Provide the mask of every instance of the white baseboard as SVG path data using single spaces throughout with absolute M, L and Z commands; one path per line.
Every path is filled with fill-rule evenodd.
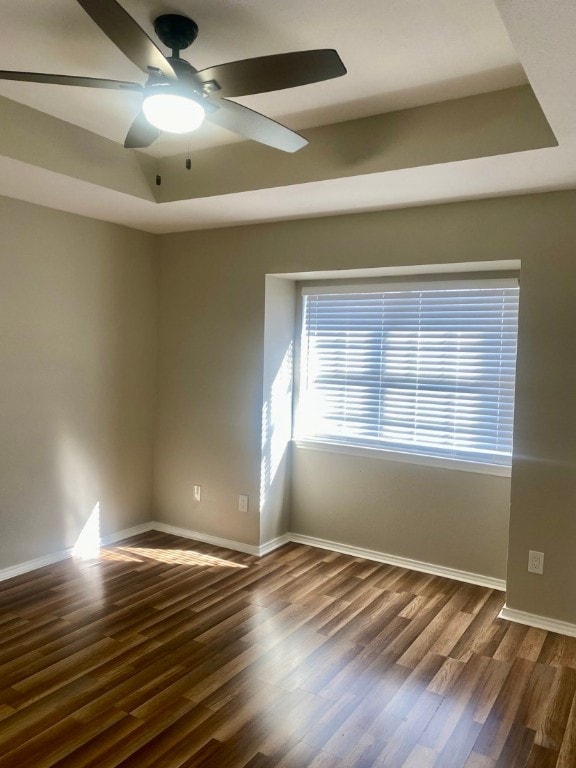
M 207 543 L 260 557 L 269 553 L 291 541 L 290 534 L 285 534 L 260 545 L 252 545 L 235 540 L 231 540 L 200 532 L 177 527 L 158 522 L 150 523 L 151 529 L 178 536 Z
M 332 541 L 293 533 L 287 533 L 259 545 L 253 545 L 171 525 L 155 521 L 151 521 L 106 536 L 101 539 L 101 546 L 107 546 L 146 532 L 153 530 L 198 541 L 260 557 L 269 553 L 290 542 L 300 543 L 349 555 L 388 564 L 499 590 L 505 591 L 505 581 L 479 574 L 455 569 Z M 0 570 L 0 581 L 64 560 L 72 556 L 72 548 Z
M 73 556 L 73 548 L 71 547 L 64 550 L 51 554 L 37 558 L 12 566 L 0 570 L 0 582 L 28 572 L 63 561 Z M 148 531 L 154 528 L 155 524 L 151 522 L 140 524 L 140 525 L 100 538 L 100 546 L 106 546 L 131 537 Z
M 100 538 L 100 546 L 108 546 L 149 531 L 157 531 L 198 541 L 256 556 L 263 556 L 290 541 L 289 535 L 284 535 L 258 546 L 215 536 L 201 532 L 181 528 L 154 521 L 144 523 Z M 0 570 L 0 582 L 20 575 L 73 557 L 73 547 L 65 550 L 28 561 Z
M 288 533 L 283 535 L 264 543 L 260 545 L 259 550 L 259 556 L 263 556 L 271 552 L 292 541 L 291 534 Z
M 476 573 L 456 569 L 422 561 L 415 560 L 382 552 L 303 535 L 291 533 L 287 535 L 290 541 L 346 554 L 413 570 L 502 591 L 506 590 L 506 582 L 500 579 Z
M 177 527 L 157 522 L 151 522 L 150 529 L 207 543 L 261 557 L 290 542 L 299 543 L 371 560 L 448 578 L 455 580 L 482 586 L 501 591 L 505 591 L 506 587 L 505 581 L 484 575 L 402 557 L 381 552 L 289 532 L 257 546 L 218 537 L 200 532 Z
M 43 567 L 51 565 L 69 558 L 72 556 L 72 547 L 68 549 L 8 567 L 0 570 L 0 581 L 6 580 Z
M 106 536 L 101 539 L 101 546 L 107 546 L 132 537 L 152 530 L 156 530 L 156 524 L 152 522 L 146 522 L 133 527 L 132 528 L 123 530 Z
M 504 605 L 498 617 L 514 622 L 572 637 L 576 637 L 576 624 L 550 618 L 510 608 Z
M 159 522 L 152 522 L 150 529 L 173 535 L 195 540 L 252 555 L 260 556 L 260 546 L 252 545 L 234 540 L 230 540 L 209 534 L 173 526 Z

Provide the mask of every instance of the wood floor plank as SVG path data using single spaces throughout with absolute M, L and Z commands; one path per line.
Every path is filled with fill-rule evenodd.
M 563 735 L 557 762 L 557 768 L 569 768 L 576 765 L 576 697 L 573 699 L 566 728 Z
M 63 740 L 60 755 L 53 752 L 50 758 L 60 757 L 55 764 L 60 768 L 85 768 L 89 765 L 97 764 L 103 768 L 106 764 L 106 753 L 110 754 L 110 746 L 120 743 L 127 739 L 133 731 L 142 727 L 142 723 L 134 718 L 117 711 L 111 711 L 107 717 L 89 727 L 76 725 L 77 743 L 74 749 L 70 749 L 74 744 L 74 739 Z
M 204 747 L 197 744 L 206 743 L 206 738 L 198 737 L 198 733 L 202 732 L 201 728 L 213 714 L 209 709 L 199 705 L 191 708 L 171 724 L 133 752 L 119 764 L 123 768 L 173 768 L 184 764 L 200 752 Z M 195 739 L 191 734 L 197 734 Z
M 302 768 L 302 766 L 309 766 L 321 751 L 299 740 L 294 746 L 289 749 L 282 755 L 274 759 L 273 768 Z
M 540 723 L 536 736 L 536 743 L 548 749 L 559 750 L 562 743 L 568 719 L 576 691 L 576 671 L 570 668 L 559 667 L 550 690 L 543 715 L 540 719 Z
M 402 764 L 402 768 L 433 768 L 436 763 L 439 755 L 433 750 L 417 745 L 410 753 L 404 763 Z
M 510 671 L 512 666 L 512 662 L 504 662 L 493 659 L 489 659 L 489 663 L 487 668 L 476 698 L 475 708 L 472 716 L 475 721 L 482 724 L 485 723 L 490 713 Z
M 517 768 L 520 766 L 525 766 L 529 755 L 533 747 L 535 732 L 517 723 L 513 723 L 511 727 L 496 764 L 495 768 Z
M 495 764 L 495 761 L 488 757 L 480 754 L 473 751 L 470 755 L 463 768 L 494 768 Z
M 322 690 L 324 698 L 329 698 L 329 694 L 326 689 L 335 679 L 357 656 L 358 648 L 349 642 L 324 636 L 325 641 L 294 669 L 288 670 L 278 683 L 282 687 L 289 689 L 300 687 L 304 690 L 319 694 Z
M 544 630 L 532 627 L 529 627 L 525 637 L 520 647 L 516 649 L 516 656 L 520 658 L 524 658 L 531 661 L 537 661 L 541 652 L 548 633 Z
M 262 558 L 151 531 L 104 549 L 93 562 L 65 561 L 14 578 L 0 585 L 0 768 L 576 768 L 576 640 L 497 618 L 505 597 L 500 592 L 291 542 Z
M 471 753 L 473 747 L 477 739 L 481 726 L 470 718 L 463 717 L 455 726 L 440 753 L 438 759 L 438 764 L 445 768 L 455 768 L 463 765 Z
M 558 753 L 552 750 L 547 749 L 539 745 L 534 744 L 526 762 L 526 768 L 557 768 Z
M 519 722 L 534 731 L 538 731 L 542 722 L 544 714 L 547 710 L 547 699 L 553 687 L 556 675 L 556 669 L 536 662 L 534 667 L 529 686 L 526 695 L 526 699 L 523 705 L 523 717 Z
M 425 690 L 417 700 L 406 718 L 402 720 L 398 727 L 386 744 L 380 756 L 375 762 L 375 768 L 391 768 L 395 765 L 401 766 L 408 758 L 410 753 L 418 743 L 422 734 L 437 711 L 442 701 L 442 697 Z
M 461 723 L 464 727 L 465 734 L 475 729 L 477 737 L 480 727 L 474 728 L 478 724 L 473 723 L 472 714 L 474 707 L 470 702 L 478 688 L 488 666 L 489 658 L 474 655 L 459 677 L 455 679 L 452 687 L 447 691 L 438 710 L 428 726 L 421 740 L 422 744 L 440 752 L 445 749 L 449 741 L 453 742 L 451 750 L 453 752 L 454 743 L 460 743 L 461 737 L 452 738 L 454 732 Z M 476 739 L 470 745 L 470 751 Z
M 502 687 L 484 724 L 475 745 L 475 750 L 496 760 L 500 756 L 515 720 L 517 711 L 523 703 L 523 699 L 526 693 L 529 681 L 535 665 L 522 659 L 516 659 L 503 683 Z

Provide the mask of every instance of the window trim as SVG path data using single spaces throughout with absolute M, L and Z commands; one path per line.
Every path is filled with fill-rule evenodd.
M 291 442 L 298 449 L 308 450 L 367 458 L 379 460 L 452 470 L 506 477 L 511 477 L 512 466 L 470 461 L 466 459 L 437 457 L 425 454 L 403 452 L 380 448 L 317 440 L 306 438 L 297 438 L 293 437 Z
M 459 276 L 452 280 L 437 280 L 433 274 L 429 281 L 420 279 L 412 281 L 404 279 L 400 282 L 378 281 L 351 283 L 346 282 L 330 285 L 323 284 L 319 285 L 302 285 L 300 291 L 300 312 L 303 304 L 302 297 L 309 295 L 367 293 L 421 291 L 425 291 L 494 288 L 519 288 L 519 277 L 510 277 L 504 278 L 500 276 L 493 278 L 489 277 L 476 279 L 463 279 Z

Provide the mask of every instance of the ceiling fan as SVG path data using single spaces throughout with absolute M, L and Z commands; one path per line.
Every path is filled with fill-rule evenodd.
M 265 116 L 227 98 L 289 88 L 333 78 L 346 74 L 346 70 L 337 52 L 331 48 L 269 55 L 222 64 L 198 71 L 180 56 L 180 52 L 195 41 L 199 28 L 192 19 L 178 14 L 164 14 L 155 19 L 154 28 L 158 37 L 173 53 L 166 57 L 124 8 L 114 0 L 77 0 L 84 10 L 119 49 L 148 76 L 145 86 L 136 83 L 87 77 L 27 72 L 0 71 L 0 79 L 142 92 L 143 98 L 142 108 L 129 129 L 124 145 L 128 148 L 143 148 L 152 144 L 162 132 L 185 133 L 198 127 L 204 118 L 241 136 L 287 152 L 296 152 L 308 143 L 305 138 Z

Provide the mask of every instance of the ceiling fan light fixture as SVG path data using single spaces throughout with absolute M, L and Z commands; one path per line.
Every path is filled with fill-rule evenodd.
M 143 113 L 150 124 L 163 131 L 178 134 L 186 133 L 196 130 L 203 122 L 205 114 L 203 107 L 195 101 L 187 97 L 172 93 L 153 93 L 145 96 L 143 103 Z

